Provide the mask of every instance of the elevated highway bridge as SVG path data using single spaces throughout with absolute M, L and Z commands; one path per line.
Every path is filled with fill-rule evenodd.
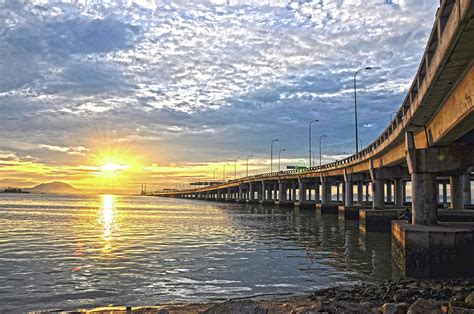
M 459 217 L 470 217 L 463 209 L 471 207 L 471 175 L 474 160 L 474 5 L 472 0 L 443 0 L 440 4 L 432 30 L 417 72 L 405 99 L 391 122 L 375 141 L 357 153 L 342 160 L 308 169 L 266 173 L 228 181 L 215 185 L 169 192 L 157 192 L 157 196 L 270 204 L 316 208 L 323 213 L 338 213 L 343 219 L 358 219 L 365 232 L 385 226 L 391 229 L 393 240 L 393 255 L 401 270 L 408 276 L 431 277 L 437 274 L 447 275 L 474 270 L 474 224 L 465 222 L 451 223 L 440 221 L 442 217 L 451 217 L 459 212 Z M 407 205 L 411 207 L 412 217 L 410 222 L 394 221 Z M 410 181 L 412 198 L 409 203 L 405 186 Z M 337 186 L 336 201 L 332 199 L 332 186 Z M 450 204 L 446 204 L 448 183 L 450 188 Z M 452 212 L 438 210 L 444 203 Z

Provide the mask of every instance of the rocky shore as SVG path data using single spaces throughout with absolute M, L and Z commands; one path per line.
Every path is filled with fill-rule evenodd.
M 360 313 L 401 314 L 406 313 L 413 314 L 438 313 L 465 314 L 470 313 L 474 314 L 474 278 L 472 279 L 428 281 L 406 280 L 398 280 L 373 283 L 364 283 L 352 286 L 340 286 L 319 290 L 310 295 L 283 298 L 279 297 L 262 297 L 258 298 L 229 300 L 221 303 L 189 304 L 182 305 L 172 304 L 149 307 L 114 307 L 89 310 L 87 312 L 108 314 L 113 313 L 151 313 L 168 314 L 195 313 L 208 314 L 237 313 L 254 314 L 293 313 L 297 314 L 324 313 Z M 81 313 L 86 311 L 79 310 L 74 313 Z

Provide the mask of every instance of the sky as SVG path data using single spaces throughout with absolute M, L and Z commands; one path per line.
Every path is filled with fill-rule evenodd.
M 323 164 L 339 159 L 355 152 L 353 75 L 356 70 L 369 65 L 375 69 L 362 71 L 356 76 L 360 142 L 365 146 L 372 142 L 389 123 L 391 113 L 399 109 L 416 72 L 432 27 L 439 0 L 331 0 L 301 1 L 265 0 L 241 1 L 232 0 L 196 1 L 24 1 L 0 0 L 0 187 L 29 187 L 42 182 L 63 181 L 85 191 L 127 193 L 139 192 L 142 184 L 147 184 L 149 190 L 185 187 L 188 182 L 245 176 L 248 155 L 250 175 L 270 171 L 270 143 L 274 138 L 274 171 L 278 168 L 278 153 L 281 149 L 281 170 L 288 165 L 308 166 L 308 125 L 311 120 L 318 119 L 312 126 L 313 150 L 319 165 L 319 137 L 323 135 L 321 156 Z

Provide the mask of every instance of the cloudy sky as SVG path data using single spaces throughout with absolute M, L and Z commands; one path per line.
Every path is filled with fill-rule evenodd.
M 136 191 L 142 182 L 154 189 L 211 176 L 221 177 L 226 163 L 228 179 L 234 176 L 234 159 L 238 157 L 238 174 L 245 174 L 245 157 L 251 153 L 250 174 L 269 170 L 270 140 L 279 138 L 274 150 L 287 149 L 282 154 L 282 166 L 308 163 L 308 121 L 320 119 L 313 127 L 314 151 L 319 157 L 319 136 L 326 133 L 323 146 L 323 163 L 355 152 L 352 78 L 355 71 L 363 66 L 376 66 L 373 70 L 362 71 L 358 76 L 359 132 L 364 147 L 387 126 L 392 112 L 398 109 L 415 74 L 433 23 L 439 0 L 319 0 L 311 1 L 257 0 L 247 1 L 225 0 L 203 1 L 20 1 L 0 0 L 0 186 L 30 186 L 37 183 L 58 180 L 89 190 L 108 185 L 119 191 Z M 105 163 L 119 166 L 112 169 L 104 168 Z

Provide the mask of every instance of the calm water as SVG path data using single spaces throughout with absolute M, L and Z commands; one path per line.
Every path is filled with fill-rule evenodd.
M 335 284 L 370 279 L 386 279 L 392 276 L 389 234 L 364 234 L 359 232 L 357 222 L 343 222 L 332 216 L 318 217 L 314 211 L 266 208 L 251 206 L 146 197 L 17 195 L 0 195 L 0 311 L 7 312 L 37 309 L 70 309 L 112 304 L 119 305 L 150 305 L 173 301 L 191 302 L 261 294 L 300 293 Z

